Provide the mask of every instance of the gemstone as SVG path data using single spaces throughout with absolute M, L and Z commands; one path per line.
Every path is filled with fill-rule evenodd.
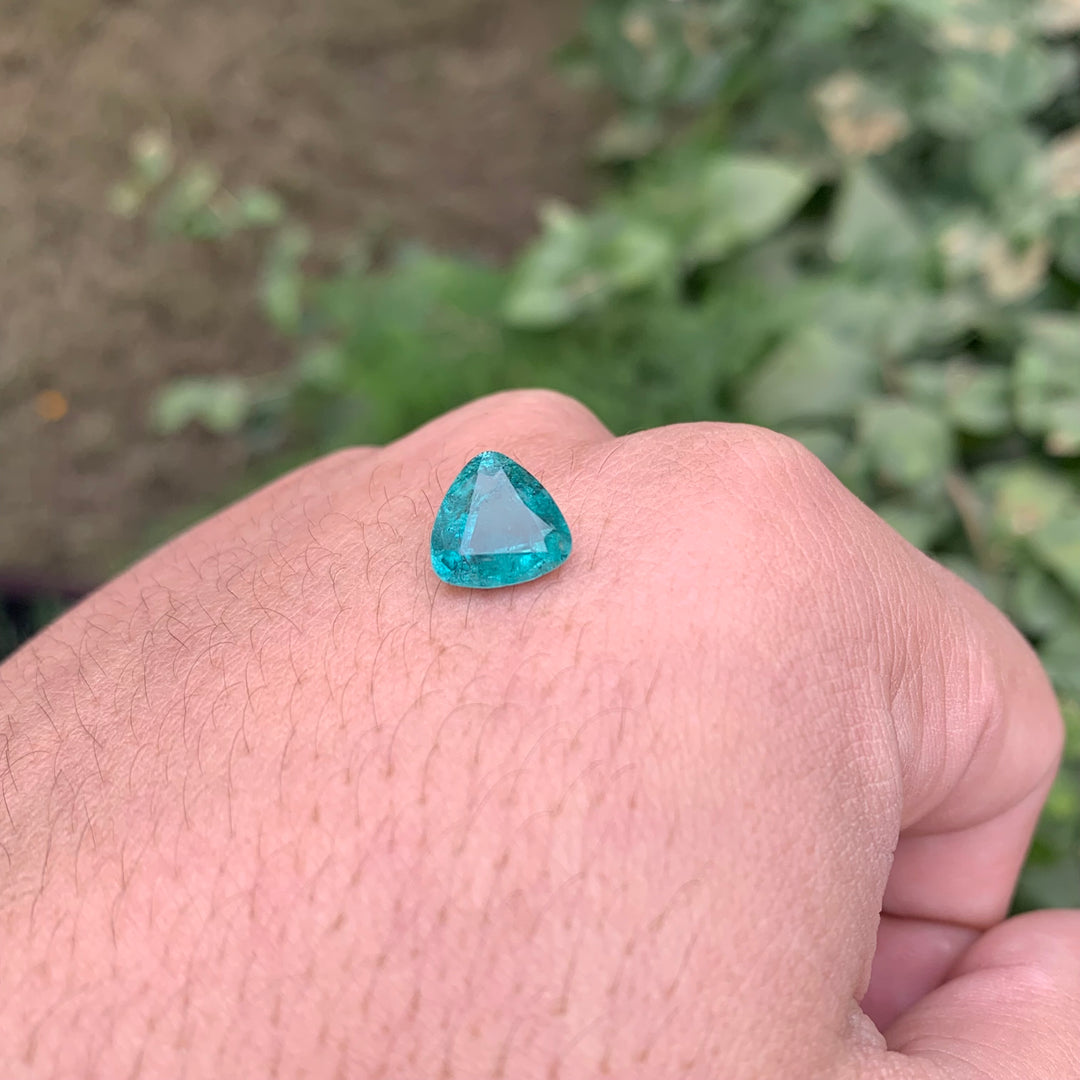
M 506 455 L 487 450 L 469 461 L 448 489 L 437 515 L 431 537 L 431 562 L 437 576 L 450 584 L 471 588 L 498 588 L 532 580 L 551 572 L 565 561 L 571 550 L 571 535 L 564 516 L 542 483 Z

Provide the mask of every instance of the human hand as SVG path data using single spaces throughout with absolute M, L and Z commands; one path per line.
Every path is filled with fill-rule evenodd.
M 347 451 L 299 471 L 178 539 L 100 591 L 0 669 L 0 1074 L 5 1077 L 540 1078 L 848 1078 L 862 1080 L 1066 1080 L 1080 1075 L 1080 912 L 1045 912 L 1001 922 L 1060 749 L 1061 727 L 1051 690 L 1025 642 L 980 596 L 899 539 L 794 442 L 752 427 L 678 426 L 615 440 L 579 405 L 549 393 L 516 393 L 476 402 L 384 449 Z M 472 594 L 441 585 L 428 568 L 427 534 L 441 493 L 470 455 L 490 447 L 510 454 L 546 483 L 574 530 L 575 553 L 555 575 L 512 589 Z

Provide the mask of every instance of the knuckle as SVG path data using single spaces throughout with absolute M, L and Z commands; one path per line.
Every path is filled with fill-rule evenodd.
M 830 594 L 837 580 L 866 581 L 868 551 L 881 569 L 897 558 L 890 534 L 873 514 L 858 501 L 809 450 L 792 438 L 767 429 L 735 424 L 699 424 L 648 434 L 634 461 L 651 489 L 664 494 L 664 505 L 670 505 L 673 490 L 686 510 L 673 518 L 668 527 L 690 533 L 707 531 L 712 551 L 724 550 L 727 559 L 736 560 L 746 580 L 788 605 L 773 581 L 804 582 L 814 596 L 824 597 L 822 610 L 832 611 L 838 601 Z
M 682 426 L 674 429 L 675 453 L 682 461 L 692 464 L 704 484 L 743 494 L 754 502 L 780 503 L 796 508 L 828 507 L 834 504 L 836 492 L 843 491 L 842 485 L 816 456 L 795 439 L 776 431 L 751 425 L 709 423 Z
M 483 404 L 504 422 L 520 422 L 523 428 L 554 428 L 560 430 L 575 430 L 583 426 L 600 426 L 600 421 L 590 409 L 575 398 L 555 390 L 537 388 L 504 391 L 484 399 Z
M 966 692 L 974 714 L 984 726 L 1009 730 L 1022 727 L 1024 748 L 1030 755 L 1033 783 L 1040 783 L 1049 763 L 1055 769 L 1065 748 L 1066 730 L 1064 719 L 1048 675 L 1033 647 L 1007 619 L 981 596 L 973 596 L 974 607 L 967 610 L 968 619 L 979 624 L 971 636 L 977 641 L 971 648 L 970 671 Z M 1017 702 L 1023 702 L 1023 720 L 1017 720 Z
M 807 484 L 837 484 L 836 479 L 816 456 L 796 439 L 776 431 L 760 427 L 740 426 L 740 440 L 737 448 L 740 458 L 749 470 L 755 481 L 767 485 L 775 484 L 785 489 L 804 491 Z

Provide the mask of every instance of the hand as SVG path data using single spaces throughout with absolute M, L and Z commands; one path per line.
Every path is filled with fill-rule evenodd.
M 1053 775 L 1063 734 L 1052 693 L 1028 646 L 984 599 L 901 540 L 793 441 L 749 427 L 679 426 L 616 439 L 575 402 L 541 392 L 500 395 L 460 409 L 387 448 L 348 451 L 301 470 L 180 537 L 99 592 L 0 668 L 0 1069 L 3 1077 L 514 1078 L 848 1078 L 860 1080 L 1065 1080 L 1080 1075 L 1080 912 L 1044 912 L 1002 922 L 1035 819 Z M 541 478 L 574 531 L 575 553 L 554 575 L 511 589 L 475 594 L 441 585 L 428 568 L 428 532 L 441 494 L 468 457 L 488 447 L 508 453 Z

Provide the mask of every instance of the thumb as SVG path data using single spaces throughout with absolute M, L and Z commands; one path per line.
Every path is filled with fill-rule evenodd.
M 886 1031 L 889 1048 L 938 1067 L 932 1074 L 942 1080 L 1080 1080 L 1080 911 L 1039 911 L 1009 919 L 980 936 L 961 956 L 944 983 L 899 1017 Z

